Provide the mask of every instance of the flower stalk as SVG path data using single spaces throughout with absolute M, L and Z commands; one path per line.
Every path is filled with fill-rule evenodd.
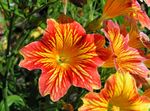
M 10 50 L 11 40 L 12 30 L 13 24 L 14 14 L 11 14 L 11 12 L 8 14 L 11 16 L 9 20 L 10 21 L 9 30 L 7 41 L 7 48 L 5 53 L 6 63 L 6 68 L 4 77 L 3 82 L 3 93 L 4 107 L 5 111 L 9 111 L 9 108 L 7 98 L 7 93 L 8 83 L 7 79 L 9 71 L 10 65 L 11 65 L 10 58 Z M 7 0 L 8 6 L 8 8 L 10 8 L 9 4 L 9 0 Z
M 64 5 L 64 13 L 66 16 L 67 10 L 67 8 L 68 0 L 62 0 Z

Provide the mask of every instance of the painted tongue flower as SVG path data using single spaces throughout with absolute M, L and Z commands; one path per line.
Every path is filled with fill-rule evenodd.
M 132 12 L 132 0 L 106 0 L 106 3 L 104 7 L 102 18 L 108 19 L 109 18 L 113 18 L 117 16 L 124 15 L 128 14 L 131 10 Z
M 144 66 L 143 62 L 145 59 L 146 58 L 142 57 L 138 51 L 138 50 L 128 46 L 128 41 L 129 37 L 128 36 L 124 37 L 120 32 L 120 29 L 118 24 L 111 22 L 113 21 L 109 21 L 107 22 L 106 23 L 106 28 L 103 30 L 106 36 L 110 42 L 109 48 L 112 53 L 109 58 L 104 64 L 103 66 L 106 67 L 114 67 L 118 70 L 125 71 L 123 72 L 128 72 L 134 76 L 138 83 L 141 83 L 146 82 L 145 79 L 147 76 L 149 72 L 149 71 L 145 65 Z
M 83 102 L 83 107 L 82 105 L 79 109 L 79 111 L 148 111 L 150 107 L 150 100 L 148 97 L 139 95 L 136 86 L 135 81 L 129 73 L 125 73 L 117 72 L 117 73 L 109 77 L 109 78 L 106 82 L 104 89 L 102 89 L 100 93 L 97 93 L 91 92 L 85 95 L 86 96 L 82 98 Z
M 137 0 L 107 0 L 105 5 L 104 8 L 103 13 L 101 19 L 107 19 L 116 17 L 121 15 L 122 16 L 129 16 L 135 19 L 135 20 L 140 22 L 143 28 L 144 27 L 148 27 L 146 28 L 150 29 L 150 20 L 145 11 L 142 10 L 140 5 Z
M 106 0 L 106 2 L 104 6 L 103 13 L 101 17 L 94 20 L 88 24 L 87 29 L 89 31 L 94 31 L 101 28 L 103 21 L 107 19 L 113 18 L 119 16 L 127 15 L 129 13 L 133 11 L 132 6 L 132 0 Z
M 131 22 L 130 25 L 129 38 L 129 42 L 128 43 L 130 47 L 137 48 L 137 49 L 144 48 L 149 48 L 150 50 L 150 39 L 149 38 L 145 33 L 141 32 L 140 31 L 138 28 L 137 24 L 136 24 L 135 20 L 131 19 L 127 19 L 132 21 L 129 22 Z
M 80 24 L 70 18 L 63 15 L 56 21 L 53 19 L 48 19 L 47 22 L 47 27 L 45 32 L 41 40 L 34 42 L 31 43 L 21 49 L 20 52 L 23 56 L 24 60 L 20 62 L 20 66 L 28 69 L 29 70 L 37 69 L 41 69 L 42 73 L 39 79 L 39 89 L 42 96 L 46 96 L 46 95 L 50 94 L 50 96 L 53 101 L 57 101 L 66 94 L 68 89 L 72 85 L 84 88 L 90 91 L 94 89 L 99 89 L 101 85 L 100 84 L 100 79 L 99 75 L 97 71 L 97 66 L 102 63 L 106 56 L 105 53 L 106 52 L 103 46 L 105 44 L 105 40 L 102 35 L 94 34 L 86 34 L 85 31 Z
M 145 11 L 142 10 L 141 7 L 137 1 L 138 0 L 106 0 L 106 2 L 104 6 L 103 12 L 101 17 L 93 20 L 93 21 L 88 24 L 87 29 L 89 31 L 94 31 L 100 29 L 102 26 L 102 24 L 104 20 L 114 18 L 118 16 L 126 16 L 132 18 L 137 22 L 140 22 L 141 26 L 150 29 L 150 20 L 148 16 Z
M 133 1 L 132 8 L 134 9 L 130 14 L 129 12 L 129 17 L 133 18 L 134 20 L 138 22 L 139 20 L 139 24 L 140 23 L 142 27 L 145 27 L 149 29 L 150 31 L 150 19 L 144 10 L 142 10 L 140 4 L 136 1 L 138 0 L 131 0 Z

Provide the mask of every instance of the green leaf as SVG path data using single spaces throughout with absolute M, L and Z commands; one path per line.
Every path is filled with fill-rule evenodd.
M 25 104 L 23 100 L 20 96 L 16 95 L 12 95 L 7 97 L 8 107 L 9 107 L 13 104 L 18 105 L 25 106 Z M 5 111 L 4 105 L 4 101 L 2 100 L 0 104 L 0 111 Z

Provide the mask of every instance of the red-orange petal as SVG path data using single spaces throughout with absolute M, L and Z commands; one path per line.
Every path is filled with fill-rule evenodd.
M 132 5 L 133 9 L 134 9 L 136 10 L 131 13 L 131 17 L 138 21 L 139 21 L 142 26 L 142 27 L 146 27 L 146 28 L 150 29 L 150 19 L 146 13 L 146 12 L 141 9 L 141 7 L 137 1 L 138 0 L 133 0 L 133 5 L 132 3 L 133 7 Z
M 49 49 L 40 41 L 35 41 L 37 42 L 33 42 L 24 47 L 20 50 L 20 53 L 23 55 L 24 59 L 25 60 L 22 60 L 19 64 L 19 66 L 26 68 L 29 70 L 32 70 L 41 68 L 43 65 L 39 60 L 40 58 L 44 58 L 39 54 L 36 52 L 46 52 L 44 51 Z
M 109 46 L 112 52 L 112 54 L 110 58 L 104 63 L 104 66 L 108 65 L 109 66 L 114 65 L 109 63 L 113 61 L 115 66 L 117 70 L 121 70 L 127 72 L 131 72 L 129 73 L 135 76 L 139 76 L 135 78 L 146 78 L 149 72 L 149 71 L 145 65 L 143 64 L 144 60 L 147 60 L 143 57 L 142 57 L 137 49 L 129 47 L 128 44 L 129 37 L 128 36 L 124 37 L 120 32 L 120 28 L 119 28 L 118 24 L 111 22 L 113 21 L 109 21 L 106 23 L 106 27 L 104 31 L 104 32 L 106 36 L 110 42 L 110 46 Z M 141 79 L 137 80 L 139 81 L 143 80 Z
M 104 37 L 98 34 L 86 34 L 85 31 L 81 25 L 72 19 L 63 15 L 63 16 L 60 17 L 58 21 L 56 21 L 53 19 L 46 20 L 48 25 L 42 39 L 36 42 L 33 42 L 29 44 L 23 48 L 20 51 L 24 58 L 24 59 L 25 60 L 21 61 L 20 66 L 26 68 L 30 70 L 35 69 L 41 69 L 42 73 L 39 80 L 39 89 L 42 96 L 44 96 L 48 94 L 50 94 L 50 96 L 53 101 L 57 101 L 67 93 L 68 88 L 72 85 L 79 87 L 81 87 L 91 91 L 94 89 L 98 89 L 101 87 L 100 80 L 100 76 L 97 71 L 97 67 L 102 64 L 103 64 L 103 61 L 107 59 L 107 51 L 104 47 L 105 41 Z
M 59 68 L 55 69 L 55 66 L 53 69 L 49 69 L 49 71 L 43 71 L 39 79 L 39 89 L 40 93 L 42 96 L 46 96 L 46 95 L 50 94 L 50 97 L 52 101 L 57 101 L 67 93 L 67 91 L 71 85 L 71 81 L 69 75 L 67 71 L 65 72 L 64 73 L 63 69 Z

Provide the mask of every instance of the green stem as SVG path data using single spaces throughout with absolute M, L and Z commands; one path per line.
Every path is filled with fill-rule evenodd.
M 7 80 L 5 79 L 3 83 L 3 97 L 4 103 L 5 111 L 9 111 L 9 109 L 7 99 Z
M 92 1 L 88 1 L 89 6 L 90 10 L 89 15 L 89 21 L 92 21 L 94 17 L 93 18 L 94 13 L 93 8 L 93 2 Z
M 10 8 L 10 4 L 9 0 L 7 0 L 7 5 L 9 10 Z
M 11 41 L 12 29 L 13 23 L 14 15 L 13 13 L 12 17 L 11 14 L 10 12 L 10 17 L 11 15 L 10 19 L 9 20 L 10 23 L 8 36 L 7 41 L 7 48 L 5 53 L 6 61 L 6 71 L 4 76 L 3 85 L 3 95 L 4 103 L 5 111 L 9 111 L 8 103 L 7 98 L 7 87 L 8 89 L 7 85 L 8 83 L 7 79 L 10 68 L 10 62 L 11 64 L 10 60 L 11 56 L 10 58 L 10 49 Z
M 3 13 L 5 18 L 8 17 L 8 14 L 5 9 L 1 1 L 0 0 L 0 5 L 2 9 L 1 12 L 2 14 L 2 10 L 6 13 Z
M 12 27 L 14 15 L 10 18 L 10 20 L 9 33 L 8 32 L 7 44 L 6 55 L 6 59 L 9 55 L 9 53 L 11 41 L 12 29 Z

